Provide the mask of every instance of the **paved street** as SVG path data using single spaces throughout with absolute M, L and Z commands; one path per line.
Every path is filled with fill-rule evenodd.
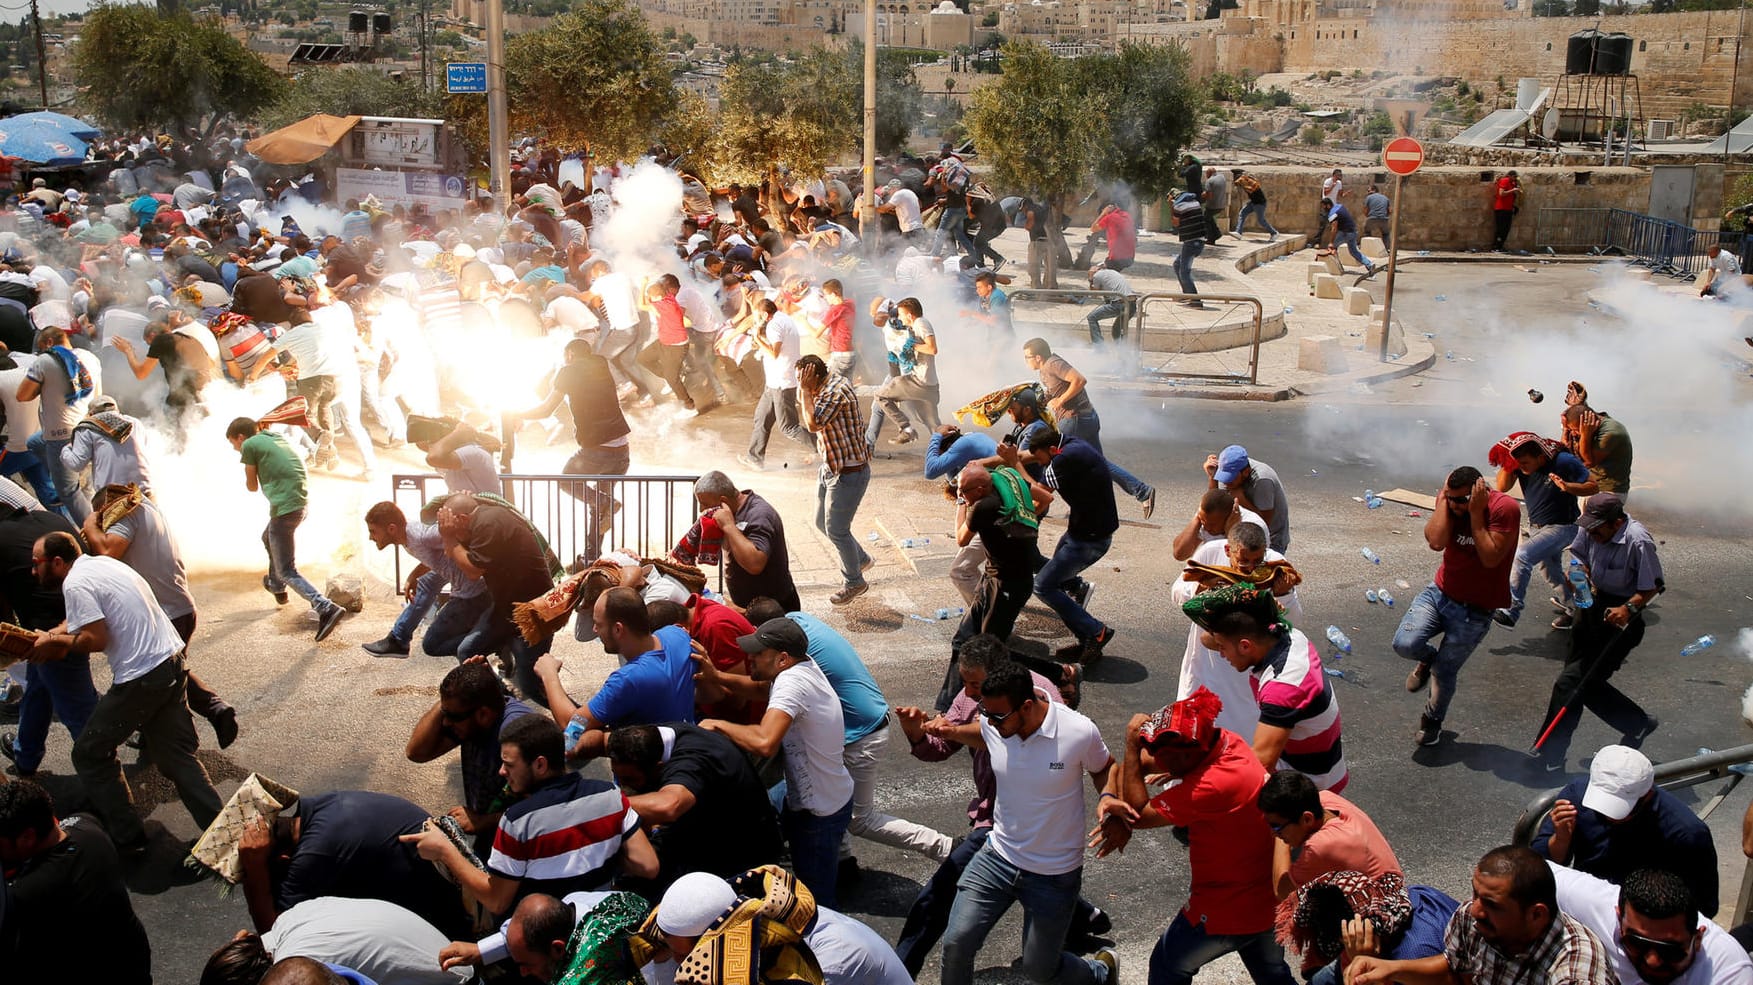
M 1531 774 L 1524 760 L 1567 638 L 1548 630 L 1537 603 L 1514 632 L 1494 627 L 1463 675 L 1444 744 L 1414 754 L 1411 739 L 1421 700 L 1404 693 L 1406 665 L 1388 647 L 1401 613 L 1436 568 L 1421 523 L 1394 503 L 1372 512 L 1352 498 L 1397 486 L 1431 494 L 1458 464 L 1484 465 L 1486 447 L 1510 429 L 1554 431 L 1566 381 L 1581 378 L 1597 404 L 1625 421 L 1638 445 L 1632 510 L 1661 540 L 1669 590 L 1651 612 L 1644 644 L 1615 680 L 1663 721 L 1647 749 L 1659 761 L 1753 741 L 1740 715 L 1741 693 L 1753 682 L 1752 654 L 1738 652 L 1735 634 L 1753 621 L 1745 440 L 1722 430 L 1742 420 L 1751 401 L 1745 366 L 1688 355 L 1686 376 L 1641 376 L 1651 358 L 1624 340 L 1656 325 L 1623 325 L 1586 305 L 1597 276 L 1586 267 L 1407 264 L 1395 308 L 1410 331 L 1435 333 L 1436 366 L 1422 375 L 1375 386 L 1372 390 L 1272 404 L 1096 398 L 1110 455 L 1158 487 L 1157 516 L 1140 522 L 1138 507 L 1120 503 L 1126 522 L 1112 553 L 1092 574 L 1099 591 L 1092 609 L 1120 631 L 1109 655 L 1089 676 L 1083 707 L 1118 750 L 1125 719 L 1171 700 L 1188 623 L 1165 602 L 1179 567 L 1169 555 L 1168 538 L 1195 511 L 1206 453 L 1240 442 L 1288 486 L 1293 534 L 1290 556 L 1304 576 L 1305 631 L 1318 638 L 1328 623 L 1340 625 L 1353 638 L 1355 653 L 1335 664 L 1353 781 L 1347 795 L 1376 819 L 1413 880 L 1463 894 L 1472 859 L 1506 838 L 1521 806 L 1559 778 Z M 440 812 L 459 798 L 454 761 L 416 767 L 401 758 L 408 728 L 434 697 L 449 658 L 371 659 L 358 646 L 383 634 L 394 602 L 375 597 L 325 644 L 309 642 L 311 625 L 296 607 L 278 609 L 257 586 L 259 506 L 176 507 L 178 531 L 201 543 L 196 592 L 202 612 L 193 666 L 238 705 L 243 737 L 227 751 L 202 756 L 225 794 L 252 768 L 307 793 L 354 787 L 396 792 Z M 960 603 L 946 579 L 914 577 L 887 543 L 876 549 L 873 591 L 846 610 L 829 611 L 825 596 L 836 587 L 825 541 L 807 525 L 814 511 L 813 471 L 778 469 L 741 477 L 781 506 L 803 581 L 806 608 L 823 615 L 858 646 L 891 702 L 929 703 L 948 657 L 949 623 L 928 623 L 907 617 Z M 1150 946 L 1186 896 L 1186 851 L 1163 832 L 1139 835 L 1123 857 L 1093 862 L 1085 870 L 1085 893 L 1113 914 L 1127 981 L 1142 982 Z M 193 982 L 207 954 L 248 921 L 240 896 L 223 897 L 209 884 L 167 888 L 173 866 L 169 841 L 137 882 L 160 982 Z M 887 445 L 855 530 L 914 529 L 935 540 L 948 537 L 954 510 L 919 478 L 920 447 Z M 958 834 L 971 782 L 965 758 L 938 765 L 917 764 L 891 742 L 879 804 L 885 810 Z M 857 845 L 867 875 L 842 901 L 892 940 L 907 905 L 933 866 L 919 857 L 863 843 Z M 327 557 L 363 533 L 359 508 L 387 491 L 387 479 L 372 485 L 327 478 L 316 486 L 313 527 L 334 524 L 335 533 L 313 536 L 306 573 L 339 570 Z M 731 408 L 704 417 L 671 469 L 730 464 L 746 435 L 746 410 Z M 1713 819 L 1727 900 L 1733 901 L 1742 864 L 1736 834 L 1746 794 L 1733 794 Z M 602 653 L 564 637 L 555 647 L 575 694 L 588 694 L 610 669 Z M 164 782 L 145 776 L 138 790 L 171 835 L 187 840 L 197 833 Z M 984 980 L 1012 981 L 1020 924 L 1015 915 L 999 928 L 983 955 Z M 672 421 L 662 438 L 636 425 L 635 469 L 681 453 Z M 1063 629 L 1044 609 L 1030 608 L 1018 630 L 1023 637 L 1049 647 L 1065 642 Z M 1605 726 L 1586 717 L 1574 744 L 1570 771 L 1582 771 L 1588 751 L 1613 738 Z M 55 732 L 47 768 L 56 793 L 71 797 L 65 733 Z M 215 489 L 241 485 L 234 462 L 205 462 L 194 479 Z M 1390 587 L 1399 601 L 1392 610 L 1365 602 L 1364 590 Z M 1703 632 L 1721 642 L 1683 661 L 1678 650 Z M 1578 363 L 1526 361 L 1524 353 L 1575 352 Z M 1220 965 L 1210 980 L 1242 980 L 1239 963 Z M 1589 354 L 1591 340 L 1612 339 L 1613 352 Z M 1549 395 L 1539 407 L 1523 393 L 1532 386 Z M 1382 557 L 1379 568 L 1358 553 L 1367 545 Z M 1697 327 L 1684 321 L 1661 326 L 1669 334 Z M 937 981 L 935 957 L 921 980 Z

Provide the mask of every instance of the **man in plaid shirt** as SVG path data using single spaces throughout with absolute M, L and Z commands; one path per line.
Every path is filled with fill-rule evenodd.
M 1443 953 L 1426 958 L 1398 961 L 1372 956 L 1354 957 L 1344 974 L 1347 985 L 1456 985 L 1619 985 L 1604 944 L 1587 927 L 1558 909 L 1555 878 L 1543 859 L 1523 846 L 1504 846 L 1489 851 L 1479 862 L 1472 877 L 1473 899 L 1456 911 L 1447 928 Z
M 873 562 L 851 531 L 852 521 L 870 483 L 870 447 L 865 434 L 865 421 L 854 388 L 843 376 L 831 375 L 821 357 L 810 354 L 797 362 L 803 425 L 816 436 L 821 459 L 818 483 L 818 508 L 815 521 L 840 554 L 843 588 L 829 598 L 834 605 L 843 605 L 869 591 L 863 573 Z

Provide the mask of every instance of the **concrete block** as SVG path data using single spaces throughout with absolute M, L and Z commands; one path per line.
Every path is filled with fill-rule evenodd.
M 1382 305 L 1371 304 L 1369 312 L 1369 321 L 1378 323 L 1383 321 L 1386 314 L 1386 307 Z
M 1344 266 L 1338 255 L 1334 253 L 1329 253 L 1323 259 L 1328 272 L 1337 277 L 1344 275 Z
M 1313 287 L 1318 276 L 1330 274 L 1329 268 L 1324 263 L 1314 262 L 1306 264 L 1306 277 L 1308 285 Z
M 1323 273 L 1315 276 L 1314 283 L 1314 293 L 1317 298 L 1331 299 L 1338 300 L 1342 298 L 1342 290 L 1339 277 L 1332 274 Z
M 1348 367 L 1338 338 L 1327 335 L 1306 336 L 1299 340 L 1299 351 L 1298 370 L 1332 375 L 1346 372 Z
M 1357 315 L 1367 315 L 1373 306 L 1373 298 L 1367 289 L 1359 287 L 1344 287 L 1342 291 L 1342 297 L 1348 314 Z
M 1360 243 L 1360 248 L 1362 252 L 1371 257 L 1385 257 L 1388 251 L 1386 245 L 1381 238 L 1372 236 L 1363 238 Z
M 364 603 L 364 592 L 361 579 L 357 576 L 349 574 L 330 575 L 325 587 L 325 596 L 351 613 L 361 613 Z
M 1308 238 L 1307 234 L 1297 233 L 1299 234 L 1292 234 L 1287 237 L 1280 237 L 1286 244 L 1287 252 L 1295 252 L 1304 249 L 1308 244 Z
M 1374 354 L 1381 351 L 1383 324 L 1379 321 L 1372 321 L 1364 334 L 1363 351 L 1367 354 Z M 1404 356 L 1407 350 L 1402 327 L 1396 320 L 1388 337 L 1388 353 L 1392 356 Z

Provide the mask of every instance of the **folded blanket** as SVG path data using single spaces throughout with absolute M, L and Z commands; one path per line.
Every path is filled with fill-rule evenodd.
M 700 566 L 717 566 L 720 562 L 723 540 L 723 534 L 717 523 L 708 513 L 698 519 L 671 552 L 671 557 L 682 563 Z

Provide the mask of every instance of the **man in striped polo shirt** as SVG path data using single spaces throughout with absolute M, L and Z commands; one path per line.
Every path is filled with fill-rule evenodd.
M 473 867 L 444 833 L 430 823 L 422 833 L 402 836 L 404 841 L 416 842 L 421 857 L 443 864 L 455 882 L 496 916 L 506 914 L 519 899 L 537 892 L 562 897 L 571 892 L 605 890 L 616 874 L 648 879 L 658 876 L 658 858 L 623 793 L 609 782 L 565 771 L 563 734 L 551 720 L 531 714 L 510 724 L 501 733 L 502 775 L 521 799 L 502 814 L 485 871 Z
M 1198 595 L 1184 603 L 1183 610 L 1202 631 L 1201 644 L 1218 653 L 1239 672 L 1251 673 L 1259 708 L 1259 723 L 1252 740 L 1253 748 L 1268 772 L 1283 767 L 1306 774 L 1320 789 L 1340 793 L 1349 779 L 1343 751 L 1338 701 L 1314 643 L 1290 625 L 1270 590 L 1240 583 Z

